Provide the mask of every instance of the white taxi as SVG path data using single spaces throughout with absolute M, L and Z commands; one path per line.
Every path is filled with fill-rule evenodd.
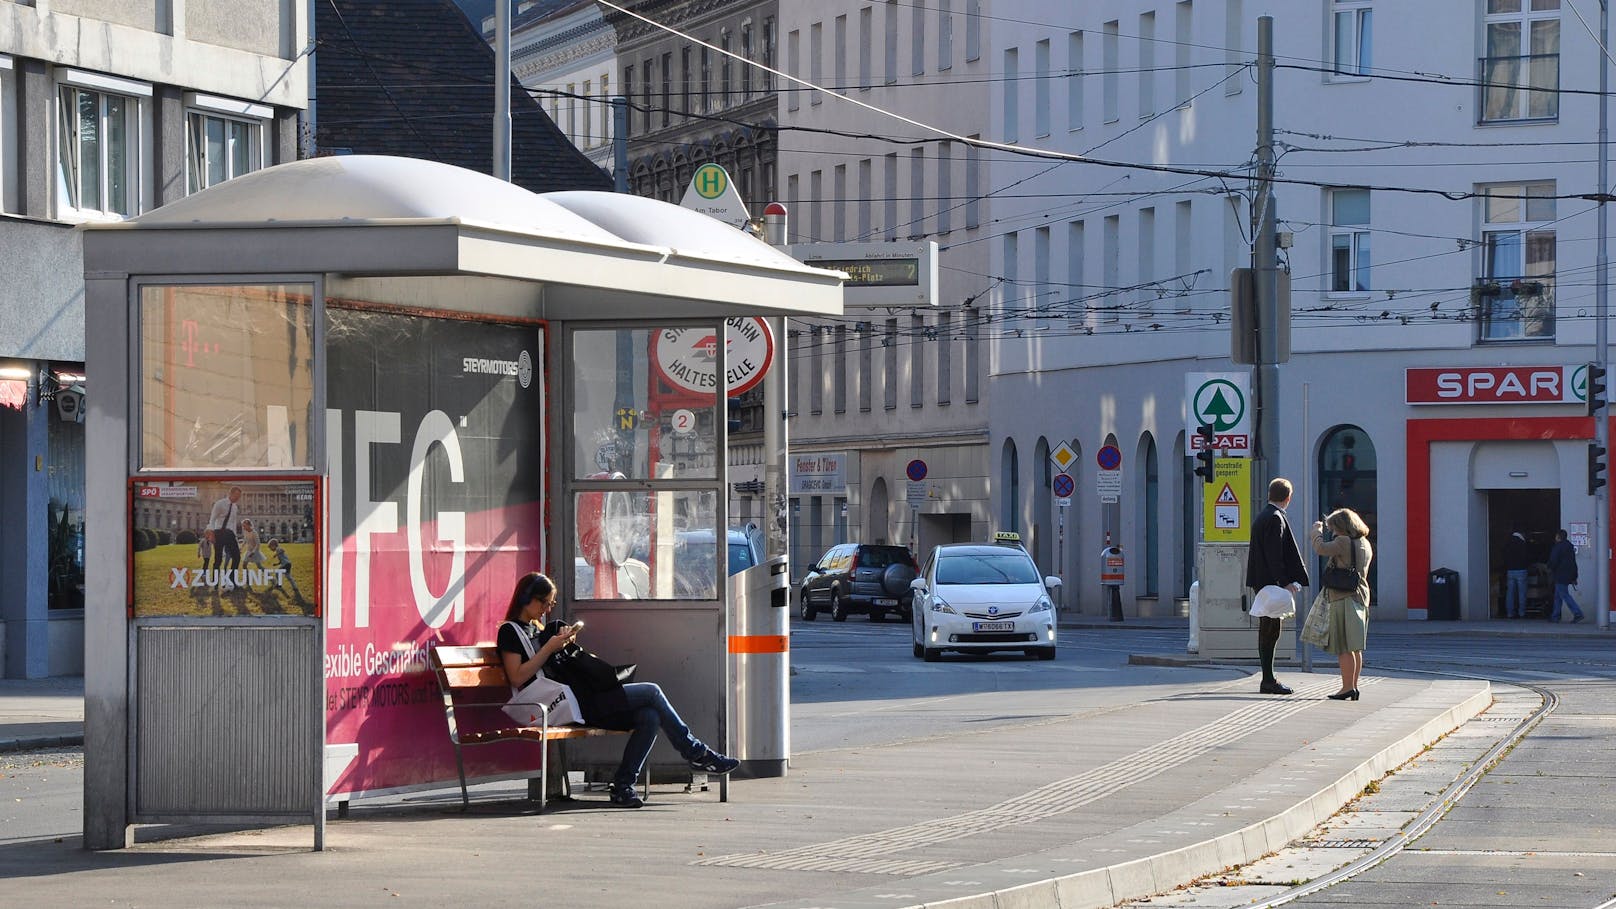
M 1037 566 L 1014 534 L 998 533 L 994 544 L 948 544 L 935 547 L 925 561 L 920 575 L 911 585 L 915 592 L 912 615 L 913 654 L 918 658 L 935 662 L 943 651 L 976 652 L 1018 650 L 1047 661 L 1056 657 L 1056 615 L 1050 593 L 1061 585 L 1059 577 L 1040 578 Z

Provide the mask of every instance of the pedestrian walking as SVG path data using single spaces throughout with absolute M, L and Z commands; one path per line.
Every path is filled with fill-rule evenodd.
M 1245 584 L 1254 592 L 1271 585 L 1288 589 L 1293 595 L 1309 584 L 1309 576 L 1285 513 L 1293 494 L 1293 486 L 1286 478 L 1275 478 L 1269 484 L 1267 504 L 1252 525 Z M 1263 676 L 1259 691 L 1264 694 L 1290 695 L 1292 689 L 1280 683 L 1273 671 L 1274 655 L 1281 632 L 1282 619 L 1264 616 L 1258 619 L 1258 653 Z
M 1312 525 L 1310 542 L 1315 554 L 1328 557 L 1330 568 L 1346 569 L 1356 575 L 1357 588 L 1349 591 L 1330 588 L 1330 576 L 1326 568 L 1325 582 L 1312 608 L 1329 609 L 1329 643 L 1325 650 L 1337 655 L 1342 682 L 1339 692 L 1326 696 L 1334 700 L 1359 700 L 1358 684 L 1363 665 L 1363 652 L 1366 648 L 1368 609 L 1371 597 L 1367 576 L 1373 553 L 1367 538 L 1368 528 L 1360 516 L 1350 509 L 1339 509 Z M 1331 532 L 1331 539 L 1325 540 L 1325 528 Z
M 1553 598 L 1548 621 L 1555 623 L 1560 621 L 1560 612 L 1562 601 L 1573 615 L 1572 623 L 1581 622 L 1585 616 L 1570 591 L 1577 585 L 1578 575 L 1575 548 L 1569 541 L 1567 531 L 1562 528 L 1556 531 L 1555 540 L 1547 562 L 1553 585 Z
M 1506 589 L 1505 606 L 1507 618 L 1524 618 L 1529 571 L 1531 563 L 1525 536 L 1518 530 L 1511 533 L 1504 543 L 1501 558 L 1506 575 Z

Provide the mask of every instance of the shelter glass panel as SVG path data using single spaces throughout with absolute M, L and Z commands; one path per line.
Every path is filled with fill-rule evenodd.
M 139 305 L 141 409 L 140 430 L 141 469 L 311 469 L 314 462 L 313 436 L 315 356 L 315 288 L 311 283 L 228 285 L 150 285 L 140 288 Z
M 718 348 L 721 331 L 716 325 L 677 328 L 579 330 L 572 335 L 574 371 L 572 428 L 574 477 L 585 479 L 714 479 L 719 471 Z
M 577 521 L 577 554 L 574 560 L 572 598 L 580 600 L 713 600 L 719 596 L 718 545 L 714 531 L 717 521 L 717 495 L 711 490 L 615 491 L 580 491 L 573 496 Z M 736 566 L 736 559 L 725 557 L 728 567 L 747 568 L 752 562 Z M 747 546 L 744 537 L 725 545 Z

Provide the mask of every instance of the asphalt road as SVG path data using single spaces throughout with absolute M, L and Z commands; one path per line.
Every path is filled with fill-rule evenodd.
M 1560 704 L 1526 739 L 1478 782 L 1430 831 L 1388 862 L 1291 905 L 1378 907 L 1597 907 L 1616 898 L 1616 648 L 1606 637 L 1581 640 L 1463 636 L 1372 636 L 1365 674 L 1437 673 L 1536 685 L 1558 694 Z M 793 620 L 793 747 L 807 750 L 880 744 L 925 733 L 944 734 L 956 726 L 1021 723 L 1045 710 L 1055 713 L 1065 690 L 1114 686 L 1125 671 L 1132 686 L 1226 677 L 1248 669 L 1128 666 L 1132 653 L 1183 653 L 1183 633 L 1136 628 L 1062 629 L 1058 659 L 1048 664 L 1015 655 L 982 657 L 951 655 L 930 665 L 912 657 L 906 623 L 871 623 L 859 616 L 838 624 L 823 617 L 814 624 Z M 0 843 L 75 836 L 81 827 L 82 754 L 69 750 L 0 754 Z M 923 699 L 933 708 L 918 713 L 908 708 Z

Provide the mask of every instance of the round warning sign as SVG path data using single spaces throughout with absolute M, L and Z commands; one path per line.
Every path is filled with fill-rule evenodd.
M 678 328 L 656 331 L 651 344 L 652 361 L 664 379 L 679 389 L 696 393 L 711 393 L 717 386 L 718 337 L 710 328 Z M 748 391 L 762 381 L 774 357 L 774 340 L 765 320 L 759 317 L 736 317 L 726 320 L 724 333 L 727 355 L 726 394 L 732 397 Z

